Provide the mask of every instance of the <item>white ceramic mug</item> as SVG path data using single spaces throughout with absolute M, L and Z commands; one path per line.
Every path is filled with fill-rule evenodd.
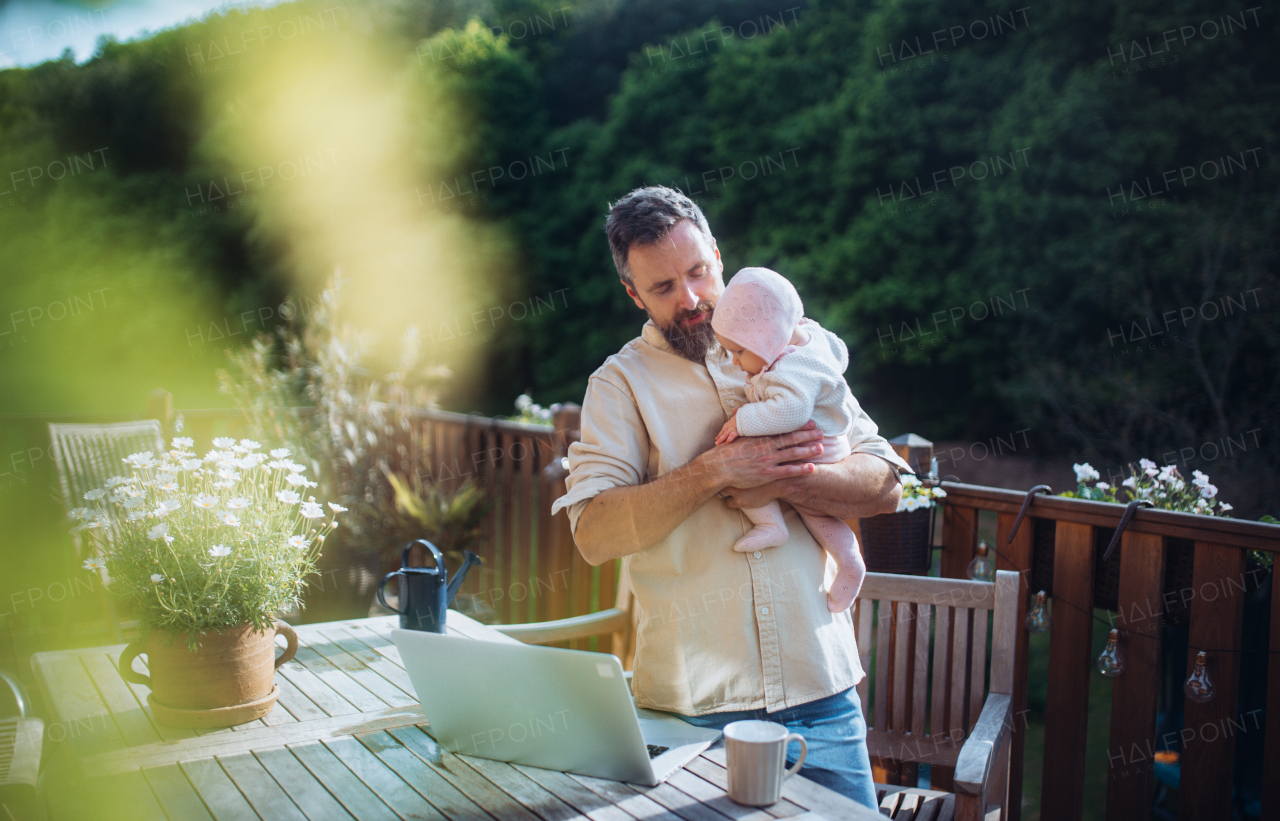
M 769 721 L 749 720 L 729 723 L 723 730 L 727 757 L 728 795 L 735 802 L 751 806 L 768 806 L 780 800 L 783 781 L 801 768 L 807 754 L 807 746 L 804 738 L 798 734 L 789 732 L 784 725 Z M 800 756 L 792 768 L 785 769 L 786 750 L 789 743 L 794 740 L 800 743 Z

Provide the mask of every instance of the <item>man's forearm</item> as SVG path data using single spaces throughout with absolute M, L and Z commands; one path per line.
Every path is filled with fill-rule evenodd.
M 869 453 L 853 453 L 837 463 L 816 465 L 816 471 L 807 475 L 781 480 L 774 484 L 782 491 L 777 498 L 805 511 L 843 519 L 867 517 L 896 510 L 901 491 L 897 470 L 884 459 Z
M 596 565 L 644 550 L 667 536 L 699 507 L 714 496 L 724 484 L 710 470 L 700 469 L 692 463 L 645 484 L 635 486 L 617 487 L 600 493 L 589 502 L 578 519 L 574 535 L 580 551 L 589 564 Z

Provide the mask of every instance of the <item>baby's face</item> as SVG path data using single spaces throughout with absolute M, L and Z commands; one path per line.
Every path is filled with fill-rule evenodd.
M 719 334 L 715 335 L 722 347 L 732 355 L 734 364 L 750 375 L 756 375 L 763 371 L 768 364 L 764 359 L 737 343 Z

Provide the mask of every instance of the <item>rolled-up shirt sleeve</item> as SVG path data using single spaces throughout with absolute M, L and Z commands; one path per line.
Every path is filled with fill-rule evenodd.
M 849 434 L 850 450 L 855 453 L 869 453 L 883 458 L 893 465 L 899 475 L 903 472 L 913 473 L 912 467 L 897 453 L 886 439 L 878 434 L 878 426 L 860 406 L 851 393 L 845 398 L 852 421 Z
M 644 480 L 649 453 L 649 440 L 636 403 L 628 388 L 598 374 L 590 379 L 583 401 L 581 417 L 581 440 L 572 444 L 568 450 L 569 474 L 566 480 L 567 492 L 552 504 L 552 515 L 566 509 L 574 532 L 580 515 L 589 501 L 601 492 L 616 487 L 638 485 Z

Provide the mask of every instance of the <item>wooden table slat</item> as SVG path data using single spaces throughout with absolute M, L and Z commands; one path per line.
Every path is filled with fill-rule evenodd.
M 729 817 L 706 805 L 666 782 L 653 787 L 645 787 L 627 784 L 625 786 L 652 799 L 685 821 L 724 821 Z
M 270 774 L 266 772 L 251 752 L 224 756 L 217 756 L 216 760 L 261 817 L 270 821 L 307 821 L 306 817 Z
M 259 816 L 238 788 L 214 758 L 204 758 L 180 762 L 179 766 L 202 798 L 217 821 L 243 821 Z
M 321 742 L 365 784 L 394 811 L 403 818 L 425 819 L 429 821 L 442 821 L 445 817 L 433 806 L 398 775 L 381 761 L 353 736 L 326 740 Z
M 728 777 L 726 766 L 726 753 L 723 746 L 720 744 L 707 751 L 688 765 L 687 769 L 727 793 Z M 784 797 L 778 802 L 761 810 L 771 817 L 786 817 L 796 814 L 803 809 Z
M 328 663 L 348 676 L 367 691 L 389 706 L 402 706 L 418 703 L 411 687 L 407 692 L 367 665 L 364 660 L 323 635 L 313 635 L 310 649 L 317 653 Z M 363 652 L 369 657 L 380 658 L 369 649 Z M 383 660 L 383 666 L 395 668 Z
M 300 665 L 348 702 L 360 712 L 378 710 L 390 705 L 372 693 L 352 677 L 319 654 L 315 649 L 309 646 L 300 646 L 294 658 L 289 664 Z
M 329 717 L 328 715 L 305 694 L 297 688 L 287 679 L 282 676 L 277 676 L 275 682 L 278 689 L 277 706 L 272 712 L 278 712 L 282 709 L 298 722 L 302 722 Z
M 544 821 L 578 821 L 587 817 L 522 773 L 508 763 L 458 754 L 455 758 L 471 768 Z
M 668 783 L 707 806 L 736 821 L 769 821 L 774 817 L 761 810 L 737 804 L 730 799 L 722 788 L 696 774 L 691 768 L 687 767 L 669 776 Z M 703 762 L 696 760 L 692 763 L 696 766 Z
M 300 663 L 292 660 L 279 667 L 276 674 L 285 678 L 319 707 L 330 717 L 359 714 L 361 710 L 353 705 L 317 676 Z
M 569 774 L 571 778 L 632 817 L 646 821 L 680 821 L 679 817 L 648 797 L 643 792 L 630 789 L 620 782 L 580 775 Z
M 517 770 L 539 784 L 594 821 L 629 821 L 631 816 L 614 806 L 580 784 L 564 773 L 521 765 L 512 765 Z
M 360 639 L 354 633 L 334 630 L 321 633 L 336 646 L 406 694 L 414 697 L 415 692 L 408 675 L 402 665 L 398 665 Z
M 354 816 L 362 821 L 395 821 L 399 817 L 321 742 L 307 742 L 287 747 L 298 761 Z
M 144 769 L 143 774 L 168 818 L 179 818 L 185 821 L 213 821 L 213 817 L 205 806 L 194 787 L 177 764 L 167 764 L 162 766 Z
M 445 751 L 418 726 L 393 729 L 389 733 L 407 749 L 416 755 L 453 786 L 492 815 L 504 821 L 536 821 L 538 817 L 502 790 L 481 776 L 451 753 Z
M 310 821 L 351 821 L 352 816 L 306 768 L 296 759 L 291 751 L 283 746 L 253 752 L 254 756 L 261 766 L 280 786 Z
M 431 767 L 386 732 L 357 735 L 358 740 L 448 818 L 458 821 L 482 817 L 483 810 L 472 800 L 443 778 Z
M 115 721 L 126 743 L 131 746 L 159 741 L 160 737 L 148 716 L 143 710 L 107 654 L 82 657 L 82 663 Z

